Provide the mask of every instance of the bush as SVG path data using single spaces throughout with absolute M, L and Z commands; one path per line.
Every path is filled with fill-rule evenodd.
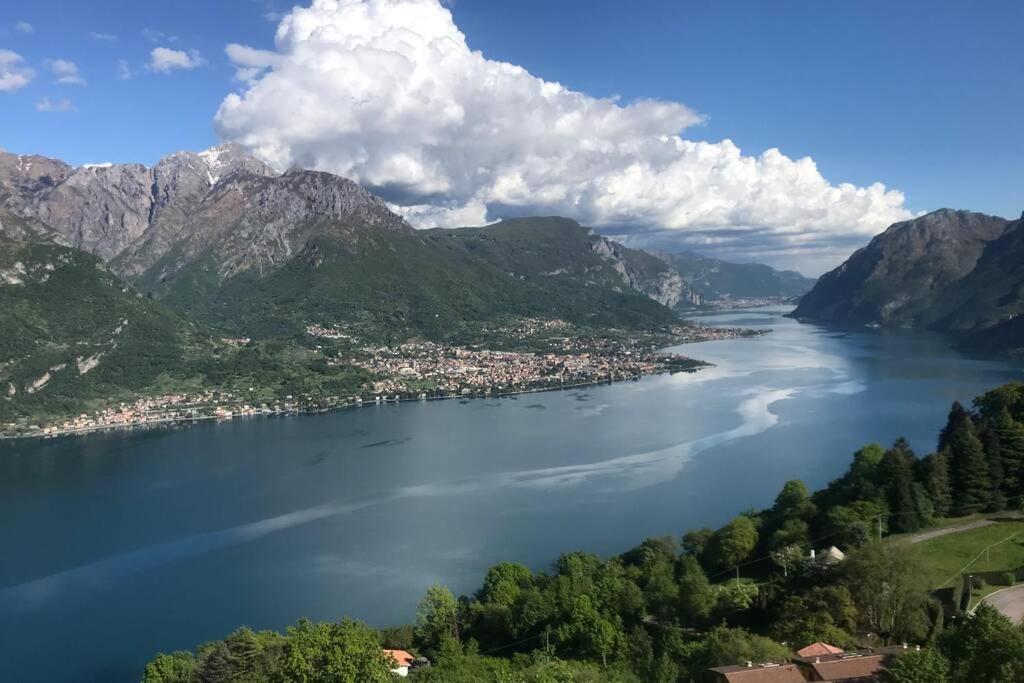
M 1006 572 L 1001 576 L 1001 581 L 1002 585 L 1008 586 L 1012 586 L 1015 582 L 1015 574 L 1012 572 Z
M 971 578 L 971 582 L 972 590 L 977 591 L 983 590 L 987 586 L 987 582 L 981 577 L 976 576 Z

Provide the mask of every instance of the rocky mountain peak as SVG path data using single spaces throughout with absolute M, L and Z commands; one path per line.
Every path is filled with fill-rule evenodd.
M 794 316 L 845 322 L 911 325 L 922 315 L 922 302 L 934 296 L 951 283 L 960 280 L 974 269 L 989 243 L 999 238 L 1006 230 L 1008 222 L 1002 218 L 974 212 L 941 209 L 914 219 L 894 224 L 849 258 L 844 264 L 822 277 L 812 291 L 803 298 Z

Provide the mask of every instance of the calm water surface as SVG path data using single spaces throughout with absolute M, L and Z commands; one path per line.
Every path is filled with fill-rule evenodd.
M 950 403 L 1012 379 L 1024 379 L 1021 365 L 965 358 L 930 335 L 868 331 L 845 335 L 782 318 L 779 311 L 765 309 L 708 317 L 709 322 L 774 329 L 767 337 L 683 346 L 680 351 L 717 364 L 698 373 L 654 377 L 635 382 L 498 400 L 448 401 L 380 406 L 326 415 L 247 420 L 170 430 L 0 444 L 0 658 L 6 681 L 137 681 L 143 664 L 157 651 L 189 648 L 246 624 L 256 628 L 280 628 L 302 616 L 331 620 L 347 614 L 380 626 L 408 622 L 422 593 L 433 582 L 445 583 L 457 593 L 475 590 L 489 564 L 512 559 L 543 570 L 560 552 L 577 549 L 611 555 L 649 536 L 681 533 L 692 527 L 720 524 L 743 509 L 768 505 L 786 479 L 799 478 L 815 488 L 842 472 L 860 444 L 906 436 L 921 453 L 930 449 Z

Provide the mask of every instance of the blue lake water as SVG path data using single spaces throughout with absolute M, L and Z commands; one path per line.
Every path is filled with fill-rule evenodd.
M 1024 375 L 1021 365 L 963 357 L 932 335 L 870 330 L 846 334 L 797 323 L 769 308 L 705 317 L 714 324 L 773 328 L 769 336 L 682 346 L 679 351 L 717 364 L 700 372 L 501 400 L 445 401 L 376 406 L 324 415 L 243 420 L 177 429 L 0 443 L 0 654 L 5 679 L 15 681 L 134 681 L 152 655 L 222 637 L 239 625 L 279 629 L 303 616 L 325 620 L 350 615 L 380 627 L 409 621 L 425 588 L 440 581 L 457 593 L 476 590 L 488 565 L 508 559 L 545 569 L 560 552 L 579 549 L 612 555 L 646 538 L 720 524 L 743 509 L 768 505 L 786 479 L 800 478 L 815 489 L 843 471 L 856 447 L 906 436 L 921 454 L 931 449 L 950 404 Z

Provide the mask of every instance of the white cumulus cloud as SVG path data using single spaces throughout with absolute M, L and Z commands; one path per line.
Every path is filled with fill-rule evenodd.
M 168 73 L 173 70 L 180 69 L 188 70 L 197 68 L 206 64 L 205 60 L 196 49 L 186 51 L 182 50 L 176 50 L 164 47 L 157 47 L 152 50 L 148 66 L 151 70 L 164 73 Z
M 34 29 L 33 25 L 28 22 L 24 21 L 19 21 L 15 23 L 15 30 L 21 33 L 28 34 L 34 33 Z
M 55 77 L 58 84 L 71 85 L 85 85 L 85 80 L 81 77 L 78 66 L 72 61 L 64 59 L 53 59 L 47 60 L 46 64 L 50 69 Z
M 225 97 L 214 122 L 222 138 L 236 140 L 281 169 L 295 164 L 345 175 L 375 190 L 420 226 L 480 223 L 502 216 L 539 213 L 564 215 L 640 243 L 647 239 L 721 245 L 747 244 L 747 252 L 789 254 L 820 252 L 837 239 L 862 239 L 909 215 L 902 194 L 877 183 L 865 187 L 827 182 L 811 158 L 791 159 L 775 148 L 757 155 L 744 154 L 732 141 L 702 142 L 685 139 L 684 130 L 702 122 L 704 117 L 682 103 L 651 99 L 628 102 L 590 96 L 536 76 L 517 65 L 493 60 L 470 48 L 447 8 L 437 0 L 314 0 L 310 8 L 295 7 L 278 25 L 273 53 L 232 44 L 226 50 L 246 88 Z
M 24 59 L 18 54 L 8 49 L 0 49 L 0 92 L 8 92 L 17 90 L 28 84 L 34 76 L 34 71 L 24 65 Z

